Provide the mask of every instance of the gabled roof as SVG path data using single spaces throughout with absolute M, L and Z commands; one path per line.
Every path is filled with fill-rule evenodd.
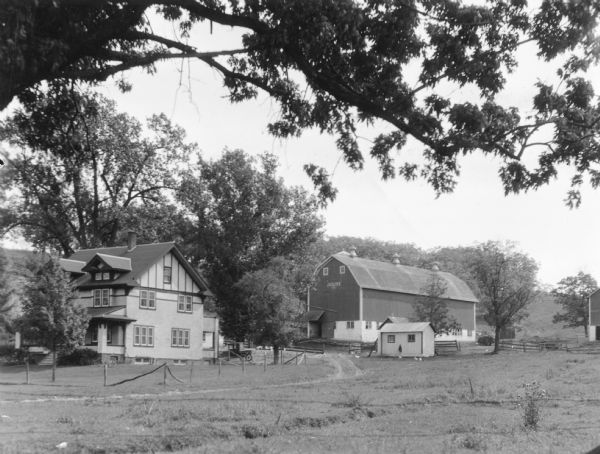
M 310 321 L 315 322 L 319 321 L 324 314 L 326 312 L 322 310 L 311 310 L 307 312 L 302 316 L 302 320 L 310 322 Z
M 414 323 L 387 323 L 380 328 L 380 332 L 384 333 L 397 332 L 395 333 L 406 332 L 419 332 L 424 331 L 427 327 L 431 327 L 433 331 L 432 325 L 428 322 L 416 322 Z
M 169 252 L 173 253 L 198 286 L 203 294 L 210 295 L 207 282 L 188 262 L 173 242 L 165 242 L 163 243 L 141 244 L 130 250 L 126 246 L 88 249 L 80 250 L 71 255 L 67 260 L 88 263 L 95 257 L 108 258 L 113 263 L 123 264 L 129 261 L 131 271 L 125 272 L 115 280 L 108 282 L 103 282 L 101 286 L 118 286 L 135 287 L 140 285 L 137 279 L 162 257 Z M 79 287 L 98 286 L 98 282 L 92 281 L 90 275 L 84 275 L 76 282 Z
M 359 257 L 353 257 L 343 251 L 330 257 L 339 261 L 347 267 L 359 286 L 364 288 L 419 295 L 423 295 L 423 289 L 427 284 L 432 275 L 437 274 L 447 283 L 447 290 L 444 297 L 449 299 L 472 302 L 478 302 L 473 292 L 466 283 L 451 273 L 439 271 L 433 271 L 420 268 L 367 259 Z
M 98 263 L 104 263 L 105 266 L 110 269 L 120 271 L 130 271 L 132 270 L 130 257 L 121 257 L 102 253 L 98 253 L 93 256 L 82 269 L 82 271 L 94 271 L 98 270 Z

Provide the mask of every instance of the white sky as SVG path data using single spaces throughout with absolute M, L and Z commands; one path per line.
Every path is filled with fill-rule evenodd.
M 362 172 L 353 172 L 342 162 L 333 138 L 309 130 L 299 138 L 282 141 L 269 136 L 266 129 L 267 123 L 278 117 L 278 106 L 263 94 L 256 100 L 233 105 L 228 102 L 218 73 L 197 62 L 184 62 L 181 75 L 182 62 L 160 63 L 156 74 L 148 75 L 139 70 L 131 70 L 126 76 L 133 85 L 132 92 L 122 94 L 110 80 L 99 89 L 117 101 L 119 109 L 142 119 L 154 113 L 165 112 L 173 122 L 185 128 L 189 139 L 197 142 L 205 157 L 218 157 L 225 147 L 242 149 L 253 154 L 269 151 L 277 155 L 281 162 L 280 173 L 287 184 L 302 185 L 311 190 L 313 186 L 301 168 L 306 163 L 314 162 L 334 172 L 333 181 L 339 191 L 337 199 L 323 211 L 327 234 L 369 237 L 400 242 L 410 242 L 422 247 L 469 245 L 486 240 L 514 240 L 540 264 L 539 278 L 543 283 L 554 284 L 563 277 L 585 270 L 600 280 L 600 239 L 599 192 L 584 186 L 582 207 L 569 210 L 563 203 L 569 184 L 568 169 L 554 183 L 535 192 L 505 197 L 497 173 L 497 162 L 476 154 L 462 160 L 461 177 L 454 193 L 436 199 L 433 190 L 424 181 L 406 182 L 400 179 L 385 182 L 380 179 L 375 163 L 368 160 Z M 535 80 L 553 81 L 554 70 L 535 59 L 535 47 L 524 48 L 519 57 L 520 68 L 509 77 L 509 83 L 498 99 L 504 105 L 514 105 L 527 110 L 530 106 Z M 237 33 L 216 27 L 213 34 L 199 51 L 238 47 Z M 467 100 L 473 94 L 468 90 L 441 87 L 441 94 Z M 377 123 L 373 128 L 360 130 L 360 135 L 371 139 L 390 127 Z M 402 152 L 403 156 L 418 157 L 422 146 L 413 141 Z M 19 245 L 5 241 L 7 247 Z M 369 143 L 364 141 L 366 156 Z

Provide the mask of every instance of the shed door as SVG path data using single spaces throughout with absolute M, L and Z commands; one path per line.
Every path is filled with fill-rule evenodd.
M 403 333 L 403 355 L 410 356 L 417 356 L 422 354 L 422 335 L 421 331 L 416 333 Z
M 382 340 L 382 354 L 386 356 L 395 356 L 399 355 L 398 347 L 399 345 L 399 339 L 398 334 L 383 333 L 381 334 Z

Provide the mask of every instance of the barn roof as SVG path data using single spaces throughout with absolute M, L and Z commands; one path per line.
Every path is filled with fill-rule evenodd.
M 431 324 L 428 322 L 417 322 L 413 323 L 387 323 L 381 327 L 380 332 L 385 333 L 414 332 L 420 332 L 425 330 L 428 326 L 431 327 Z
M 423 295 L 423 289 L 427 284 L 432 275 L 436 274 L 446 282 L 447 290 L 444 297 L 449 299 L 472 302 L 478 302 L 473 292 L 466 283 L 451 273 L 439 271 L 432 271 L 420 268 L 367 259 L 359 257 L 353 257 L 344 251 L 331 256 L 346 266 L 355 278 L 358 285 L 363 288 L 419 295 Z
M 114 264 L 124 265 L 129 264 L 131 271 L 124 273 L 112 282 L 101 282 L 102 286 L 124 286 L 135 287 L 140 285 L 138 280 L 143 273 L 167 253 L 172 252 L 204 293 L 210 295 L 206 281 L 188 262 L 177 248 L 174 242 L 166 242 L 162 243 L 141 244 L 132 249 L 125 246 L 78 250 L 67 259 L 71 262 L 81 262 L 87 264 L 97 256 L 109 260 Z M 90 275 L 86 274 L 78 279 L 77 286 L 99 286 L 98 282 L 92 281 Z M 78 272 L 83 272 L 83 265 Z M 72 272 L 78 271 L 68 270 Z

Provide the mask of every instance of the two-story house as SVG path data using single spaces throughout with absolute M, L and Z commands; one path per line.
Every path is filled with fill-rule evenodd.
M 167 360 L 181 363 L 216 356 L 218 346 L 218 320 L 213 313 L 204 315 L 204 299 L 211 294 L 206 281 L 186 260 L 173 242 L 136 245 L 136 235 L 130 232 L 127 246 L 80 250 L 60 262 L 63 268 L 72 275 L 76 296 L 87 308 L 90 318 L 90 322 L 85 341 L 86 347 L 97 350 L 105 361 L 109 359 L 124 362 L 149 363 L 158 360 Z

